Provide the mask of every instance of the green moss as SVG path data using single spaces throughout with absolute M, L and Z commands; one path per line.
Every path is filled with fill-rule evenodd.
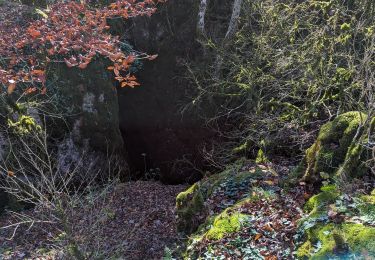
M 361 196 L 361 198 L 364 202 L 375 205 L 375 188 L 371 193 L 370 195 L 365 195 Z
M 328 185 L 330 186 L 325 186 L 321 188 L 322 192 L 316 195 L 315 195 L 308 200 L 304 207 L 305 210 L 309 212 L 309 217 L 315 218 L 317 217 L 321 217 L 322 215 L 327 213 L 327 208 L 330 204 L 334 203 L 337 198 L 340 194 L 336 187 L 333 185 Z
M 216 217 L 211 228 L 206 232 L 205 237 L 212 240 L 218 240 L 222 239 L 225 235 L 239 231 L 243 222 L 243 221 L 247 219 L 247 216 L 239 213 L 228 214 L 225 210 L 225 212 Z
M 267 158 L 262 149 L 259 149 L 258 154 L 257 152 L 256 163 L 260 164 L 269 162 L 268 158 Z
M 239 161 L 234 164 L 227 167 L 227 169 L 220 173 L 212 176 L 193 185 L 187 190 L 179 194 L 176 198 L 176 210 L 178 218 L 178 231 L 190 234 L 198 228 L 198 226 L 204 222 L 206 215 L 206 210 L 204 204 L 206 199 L 210 197 L 217 189 L 225 187 L 230 182 L 234 187 L 242 183 L 252 175 L 248 172 L 240 172 L 240 167 L 241 169 L 243 161 Z
M 249 169 L 248 166 L 254 163 L 245 159 L 241 159 L 227 167 L 224 171 L 204 179 L 193 185 L 187 190 L 179 194 L 176 199 L 176 203 L 177 223 L 178 231 L 190 234 L 196 231 L 200 225 L 207 226 L 203 223 L 207 222 L 208 210 L 205 204 L 210 198 L 215 196 L 218 194 L 223 197 L 223 204 L 217 203 L 217 208 L 234 205 L 244 199 L 247 194 L 252 194 L 253 184 L 256 183 L 271 171 L 254 166 Z M 266 194 L 270 197 L 273 194 Z
M 310 256 L 311 253 L 313 249 L 313 246 L 310 241 L 307 241 L 301 245 L 298 249 L 296 253 L 297 257 L 297 258 L 302 259 L 307 257 Z
M 365 250 L 372 256 L 375 256 L 375 228 L 373 227 L 365 226 L 361 224 L 342 224 L 342 231 L 349 246 L 350 250 L 356 253 L 360 253 Z
M 352 26 L 348 23 L 343 23 L 340 27 L 340 29 L 346 31 L 350 29 L 351 27 Z
M 362 125 L 366 119 L 366 115 L 359 112 L 348 112 L 337 117 L 337 118 L 321 127 L 318 137 L 315 143 L 306 151 L 306 155 L 304 160 L 305 172 L 303 178 L 304 181 L 313 182 L 322 181 L 321 173 L 323 173 L 329 177 L 334 177 L 337 172 L 345 172 L 345 175 L 350 176 L 358 175 L 358 171 L 362 171 L 360 165 L 361 164 L 362 150 L 360 144 L 352 144 L 353 139 L 360 125 Z M 337 171 L 338 167 L 342 170 Z
M 190 233 L 199 225 L 195 219 L 200 217 L 204 208 L 204 199 L 202 194 L 200 190 L 200 187 L 198 183 L 196 183 L 187 190 L 177 195 L 176 202 L 176 211 L 178 218 L 178 223 L 177 228 L 179 232 L 183 232 Z
M 300 259 L 310 258 L 308 259 L 326 259 L 335 256 L 344 257 L 350 255 L 361 255 L 364 251 L 370 256 L 375 256 L 375 228 L 373 227 L 365 226 L 361 224 L 356 224 L 348 223 L 339 225 L 331 223 L 329 224 L 316 226 L 308 231 L 307 236 L 307 241 L 300 246 L 297 251 L 297 257 Z
M 234 148 L 233 151 L 233 153 L 238 154 L 245 154 L 248 150 L 250 146 L 249 142 L 247 141 L 245 142 L 239 146 Z

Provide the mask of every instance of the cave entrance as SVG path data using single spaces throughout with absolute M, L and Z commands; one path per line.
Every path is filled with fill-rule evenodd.
M 164 91 L 158 91 L 154 88 L 149 88 L 146 83 L 140 87 L 135 89 L 120 89 L 119 94 L 120 120 L 120 128 L 123 137 L 129 164 L 132 174 L 136 178 L 152 178 L 159 179 L 163 182 L 169 184 L 175 184 L 187 182 L 191 183 L 199 180 L 202 176 L 201 171 L 204 167 L 201 151 L 202 147 L 206 141 L 210 139 L 212 135 L 208 129 L 203 126 L 203 123 L 195 118 L 183 119 L 177 112 L 176 104 L 169 102 L 171 98 Z
M 204 165 L 200 151 L 204 143 L 211 138 L 212 134 L 204 126 L 204 122 L 196 115 L 182 115 L 178 112 L 184 104 L 188 104 L 195 89 L 184 78 L 186 67 L 182 61 L 202 55 L 199 51 L 201 46 L 195 39 L 196 18 L 189 10 L 194 9 L 193 1 L 173 1 L 161 5 L 157 12 L 150 17 L 140 17 L 131 21 L 127 26 L 120 28 L 130 28 L 124 33 L 116 33 L 123 36 L 134 49 L 150 54 L 158 54 L 157 60 L 141 62 L 137 77 L 141 86 L 133 89 L 122 88 L 118 90 L 120 115 L 120 126 L 128 156 L 129 163 L 135 176 L 144 178 L 146 174 L 156 174 L 163 182 L 170 183 L 194 182 L 203 176 L 197 168 L 202 169 Z

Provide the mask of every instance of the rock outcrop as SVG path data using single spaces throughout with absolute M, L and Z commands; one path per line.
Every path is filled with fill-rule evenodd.
M 337 177 L 347 178 L 360 176 L 366 172 L 367 170 L 364 164 L 365 158 L 363 143 L 363 133 L 367 132 L 369 123 L 366 114 L 354 111 L 345 113 L 336 117 L 333 121 L 329 122 L 322 126 L 316 141 L 306 152 L 305 156 L 297 170 L 303 176 L 301 180 L 312 183 L 320 182 L 325 179 L 331 179 Z

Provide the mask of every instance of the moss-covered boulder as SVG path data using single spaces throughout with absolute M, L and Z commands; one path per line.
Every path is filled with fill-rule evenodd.
M 307 150 L 304 158 L 297 170 L 303 176 L 302 180 L 313 183 L 321 181 L 323 179 L 331 178 L 338 174 L 347 177 L 359 176 L 367 170 L 363 164 L 363 148 L 360 137 L 364 130 L 363 126 L 367 119 L 367 115 L 359 112 L 348 112 L 338 116 L 332 121 L 327 123 L 321 127 L 319 134 L 315 143 Z M 359 136 L 354 143 L 353 142 L 354 138 Z
M 209 215 L 214 215 L 219 213 L 242 199 L 247 197 L 251 192 L 254 185 L 259 183 L 263 180 L 272 179 L 274 173 L 265 167 L 259 167 L 252 163 L 253 167 L 249 168 L 248 163 L 244 160 L 240 160 L 233 164 L 228 166 L 226 170 L 218 174 L 213 175 L 195 184 L 188 189 L 177 196 L 176 203 L 178 222 L 178 231 L 190 234 L 196 230 L 200 224 L 204 222 Z M 220 201 L 215 200 L 220 197 Z
M 297 250 L 297 257 L 301 259 L 365 259 L 366 255 L 370 259 L 375 256 L 375 228 L 370 226 L 366 226 L 362 224 L 351 223 L 337 224 L 330 223 L 328 224 L 320 225 L 312 229 L 307 232 L 308 240 Z
M 296 202 L 285 194 L 278 184 L 279 176 L 270 166 L 243 159 L 227 167 L 224 171 L 204 179 L 178 195 L 177 202 L 178 227 L 179 231 L 189 235 L 183 253 L 179 257 L 186 259 L 270 259 L 274 257 L 284 259 L 291 257 L 295 247 L 292 242 L 294 233 L 297 227 L 294 219 L 300 217 L 301 210 Z
M 178 218 L 178 230 L 184 232 L 189 233 L 193 232 L 196 227 L 203 221 L 206 216 L 203 194 L 200 190 L 200 186 L 197 182 L 187 190 L 179 194 L 176 199 L 176 203 Z
M 300 234 L 305 238 L 299 247 L 296 253 L 297 258 L 302 259 L 367 259 L 372 259 L 375 255 L 375 201 L 374 199 L 375 191 L 368 195 L 357 196 L 352 198 L 342 193 L 334 186 L 331 185 L 322 187 L 322 192 L 310 198 L 305 206 L 305 210 L 308 214 L 304 218 L 300 220 Z

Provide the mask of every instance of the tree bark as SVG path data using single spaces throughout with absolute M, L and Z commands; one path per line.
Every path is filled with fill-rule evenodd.
M 220 53 L 220 51 L 224 51 L 228 42 L 232 39 L 237 29 L 238 25 L 238 20 L 240 16 L 243 0 L 234 0 L 231 18 L 228 27 L 226 34 L 219 50 L 218 49 L 219 53 L 217 55 L 215 63 L 215 72 L 214 77 L 217 81 L 220 77 L 220 73 L 223 62 L 223 58 Z
M 240 16 L 243 0 L 235 0 L 233 5 L 232 14 L 229 24 L 228 29 L 225 36 L 225 41 L 228 40 L 230 40 L 234 35 L 236 31 L 238 24 L 238 20 Z
M 198 17 L 197 27 L 197 31 L 199 35 L 205 35 L 205 17 L 207 9 L 207 7 L 209 0 L 201 0 L 200 3 Z

